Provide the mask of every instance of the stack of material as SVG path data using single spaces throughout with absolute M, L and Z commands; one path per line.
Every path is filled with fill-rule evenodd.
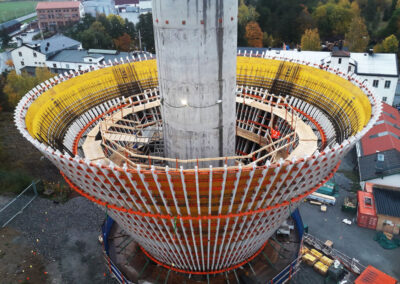
M 325 274 L 326 276 L 329 267 L 320 261 L 319 261 L 314 264 L 314 270 L 318 272 L 319 273 L 324 276 Z
M 335 185 L 335 183 L 331 182 L 326 182 L 324 185 L 319 188 L 316 192 L 322 194 L 331 196 L 335 196 L 336 192 Z
M 320 258 L 320 262 L 321 262 L 327 266 L 328 266 L 328 267 L 332 265 L 334 261 L 328 257 L 326 256 L 322 256 L 324 257 Z
M 311 249 L 310 253 L 318 259 L 320 259 L 323 255 L 323 254 L 315 249 Z
M 310 266 L 313 266 L 314 264 L 317 260 L 317 258 L 311 254 L 309 253 L 307 253 L 302 256 L 302 260 L 305 261 L 306 264 Z

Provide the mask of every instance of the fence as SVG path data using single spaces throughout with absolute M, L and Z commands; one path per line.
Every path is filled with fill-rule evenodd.
M 9 224 L 13 219 L 23 212 L 23 210 L 38 196 L 37 190 L 37 186 L 41 181 L 33 181 L 31 185 L 26 188 L 17 196 L 9 202 L 2 208 L 0 210 L 0 225 L 2 229 Z

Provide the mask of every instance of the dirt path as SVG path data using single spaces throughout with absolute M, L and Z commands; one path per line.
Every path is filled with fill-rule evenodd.
M 44 283 L 48 282 L 48 273 L 45 268 L 45 261 L 43 258 L 27 240 L 23 235 L 14 229 L 10 228 L 0 229 L 0 267 L 1 283 Z

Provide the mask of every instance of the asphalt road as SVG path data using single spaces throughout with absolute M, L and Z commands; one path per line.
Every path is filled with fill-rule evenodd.
M 350 181 L 342 173 L 338 173 L 334 176 L 334 180 L 339 186 L 339 195 L 335 206 L 329 206 L 327 212 L 321 212 L 319 206 L 312 205 L 308 203 L 303 203 L 300 207 L 300 212 L 303 218 L 303 222 L 309 226 L 309 233 L 324 241 L 328 239 L 334 242 L 334 247 L 350 257 L 358 259 L 364 266 L 371 265 L 400 280 L 400 248 L 393 250 L 385 250 L 377 243 L 373 239 L 377 231 L 358 227 L 354 222 L 350 225 L 345 224 L 341 221 L 345 218 L 352 220 L 356 219 L 356 214 L 351 214 L 341 211 L 341 206 L 345 196 L 349 195 Z M 344 160 L 339 170 L 352 170 L 354 165 L 354 152 L 350 152 Z

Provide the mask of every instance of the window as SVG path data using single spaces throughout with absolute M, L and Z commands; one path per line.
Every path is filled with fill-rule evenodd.
M 385 86 L 383 87 L 387 88 L 390 88 L 391 82 L 390 80 L 386 80 L 385 82 Z
M 341 64 L 342 62 L 342 58 L 339 58 L 338 60 L 338 64 Z
M 382 99 L 384 103 L 385 102 L 387 101 L 387 97 L 383 97 Z
M 372 206 L 372 199 L 368 197 L 366 197 L 364 198 L 365 206 Z
M 33 56 L 36 58 L 37 57 L 37 53 L 35 52 L 33 52 Z
M 379 80 L 373 80 L 373 87 L 377 88 L 379 85 Z
M 21 65 L 24 66 L 24 62 L 22 61 L 21 60 Z
M 18 52 L 19 56 L 22 57 L 22 52 Z

